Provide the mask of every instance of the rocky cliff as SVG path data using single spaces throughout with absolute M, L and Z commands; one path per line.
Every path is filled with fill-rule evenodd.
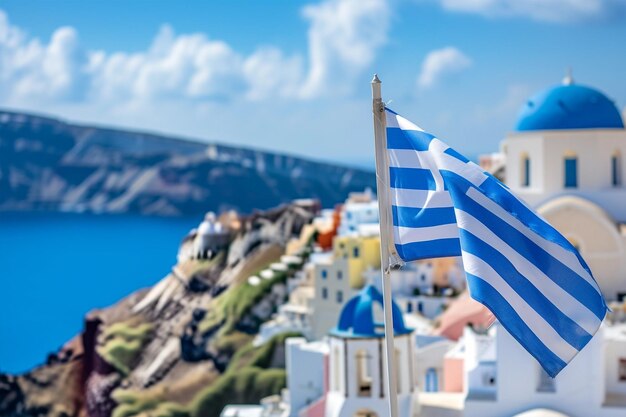
M 315 198 L 328 207 L 343 200 L 348 192 L 375 186 L 375 178 L 371 172 L 255 150 L 185 140 L 144 133 L 77 125 L 49 118 L 0 110 L 0 211 L 17 210 L 55 210 L 106 213 L 130 212 L 155 215 L 195 215 L 207 210 L 220 211 L 231 208 L 243 212 L 272 207 L 300 198 Z
M 317 208 L 313 203 L 299 202 L 245 217 L 222 216 L 218 245 L 202 234 L 203 227 L 193 231 L 182 241 L 177 264 L 170 273 L 152 287 L 132 294 L 109 308 L 90 312 L 86 318 L 83 332 L 50 357 L 45 365 L 23 375 L 0 375 L 0 416 L 51 416 L 128 417 L 132 416 L 183 417 L 217 416 L 226 403 L 257 402 L 265 396 L 278 393 L 285 385 L 283 334 L 256 348 L 251 341 L 262 325 L 287 298 L 286 282 L 295 276 L 310 254 L 313 231 L 309 224 Z M 279 261 L 285 252 L 298 261 L 277 269 L 259 283 L 251 284 L 247 277 Z M 196 250 L 199 242 L 212 250 Z

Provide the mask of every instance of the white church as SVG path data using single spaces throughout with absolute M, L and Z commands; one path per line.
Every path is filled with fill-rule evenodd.
M 626 132 L 622 118 L 616 106 L 607 96 L 595 89 L 576 84 L 570 75 L 561 84 L 547 89 L 532 97 L 524 104 L 514 131 L 508 134 L 501 144 L 501 154 L 496 158 L 503 162 L 505 182 L 515 194 L 521 197 L 536 210 L 577 247 L 588 264 L 599 284 L 607 301 L 622 300 L 626 295 L 626 187 L 624 176 L 626 168 Z
M 308 342 L 302 338 L 287 339 L 286 351 L 288 376 L 288 388 L 286 401 L 289 405 L 288 415 L 294 417 L 380 417 L 388 414 L 388 400 L 386 393 L 384 342 L 384 330 L 382 322 L 382 295 L 374 285 L 367 285 L 344 305 L 336 326 L 324 341 Z M 397 380 L 399 415 L 403 417 L 418 417 L 419 410 L 415 371 L 415 335 L 413 330 L 406 327 L 401 309 L 393 301 L 393 315 L 395 358 L 398 371 Z

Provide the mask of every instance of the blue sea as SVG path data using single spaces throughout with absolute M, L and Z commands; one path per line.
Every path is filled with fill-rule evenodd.
M 82 330 L 84 316 L 89 310 L 108 306 L 134 291 L 152 285 L 168 273 L 175 262 L 178 245 L 187 232 L 200 222 L 201 218 L 167 218 L 132 216 L 109 216 L 57 213 L 0 213 L 0 372 L 18 373 L 45 362 L 48 353 L 54 351 Z

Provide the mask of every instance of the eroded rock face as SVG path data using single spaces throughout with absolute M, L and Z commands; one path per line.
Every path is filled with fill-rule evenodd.
M 95 372 L 89 376 L 86 383 L 85 390 L 85 406 L 88 417 L 109 417 L 117 404 L 111 396 L 112 392 L 119 386 L 122 378 L 118 373 L 112 373 L 105 375 Z
M 375 176 L 372 172 L 259 151 L 178 139 L 142 133 L 74 125 L 53 119 L 0 110 L 0 196 L 0 211 L 55 210 L 107 213 L 136 213 L 167 216 L 198 215 L 208 210 L 221 211 L 231 208 L 243 212 L 269 208 L 299 198 L 316 198 L 329 207 L 341 201 L 350 191 L 358 191 L 375 185 Z
M 87 316 L 82 334 L 66 345 L 61 351 L 50 356 L 47 364 L 26 374 L 18 376 L 0 375 L 0 416 L 110 417 L 121 401 L 146 401 L 146 407 L 163 402 L 175 404 L 189 404 L 193 398 L 225 372 L 238 347 L 251 341 L 262 323 L 267 320 L 287 296 L 285 283 L 278 280 L 254 298 L 253 304 L 239 308 L 236 320 L 229 311 L 217 314 L 218 297 L 228 296 L 228 291 L 243 286 L 250 274 L 278 260 L 288 242 L 299 235 L 304 225 L 311 221 L 317 206 L 308 203 L 287 205 L 241 219 L 241 227 L 232 233 L 231 244 L 213 258 L 202 260 L 187 260 L 153 287 L 130 295 L 109 308 L 90 312 Z M 268 362 L 283 365 L 285 360 L 277 357 Z M 122 389 L 130 400 L 113 395 Z M 207 326 L 207 318 L 218 317 Z
M 0 414 L 10 416 L 14 416 L 23 415 L 25 408 L 25 401 L 24 394 L 19 386 L 15 377 L 7 375 L 0 375 Z

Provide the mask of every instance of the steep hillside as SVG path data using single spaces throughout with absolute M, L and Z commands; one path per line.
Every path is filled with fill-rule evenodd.
M 302 202 L 283 206 L 245 218 L 220 220 L 227 231 L 217 239 L 203 242 L 214 250 L 200 254 L 187 250 L 203 234 L 195 230 L 182 241 L 178 265 L 152 288 L 135 292 L 109 308 L 93 311 L 87 315 L 83 332 L 49 357 L 46 364 L 22 375 L 0 375 L 0 416 L 23 417 L 49 416 L 54 417 L 86 416 L 93 417 L 194 417 L 217 416 L 226 403 L 254 403 L 267 396 L 278 393 L 285 385 L 284 333 L 256 348 L 251 342 L 261 326 L 287 298 L 287 283 L 303 265 L 311 251 L 312 229 L 308 226 L 316 209 L 314 205 Z M 287 249 L 296 261 L 275 272 L 257 285 L 250 285 L 246 271 L 259 271 L 278 261 Z
M 197 214 L 210 210 L 219 211 L 232 208 L 242 212 L 268 208 L 300 198 L 316 198 L 326 207 L 342 201 L 349 192 L 375 186 L 375 176 L 370 172 L 261 151 L 171 138 L 150 134 L 70 124 L 59 120 L 0 110 L 0 211 L 21 210 L 55 210 L 106 213 L 130 212 L 155 215 L 184 215 Z

